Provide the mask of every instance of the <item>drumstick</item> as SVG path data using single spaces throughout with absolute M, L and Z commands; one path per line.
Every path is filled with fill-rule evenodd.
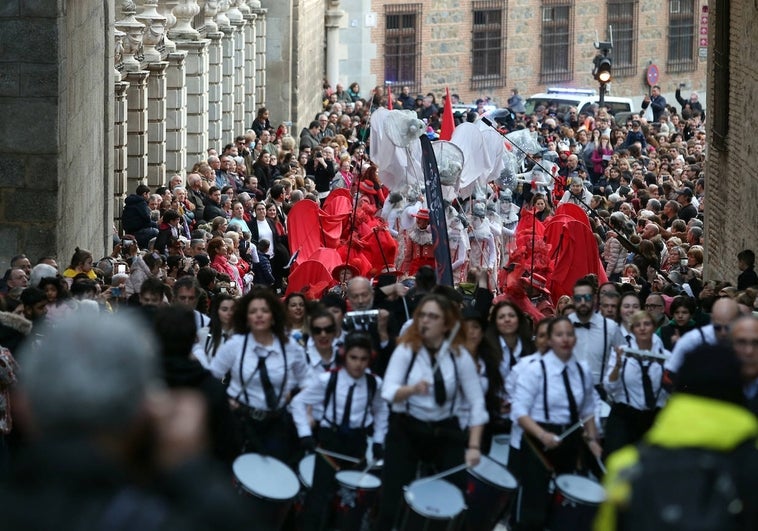
M 416 481 L 415 484 L 421 484 L 439 479 L 458 472 L 467 468 L 467 466 L 465 463 L 449 469 L 434 475 L 426 477 Z
M 606 468 L 603 464 L 601 459 L 599 457 L 595 457 L 595 458 L 600 469 L 603 473 L 604 474 L 608 473 L 607 472 Z
M 562 441 L 572 433 L 581 427 L 587 422 L 593 418 L 594 418 L 594 414 L 588 416 L 584 419 L 579 421 L 568 428 L 558 436 L 558 441 Z
M 356 464 L 360 463 L 362 460 L 347 455 L 334 452 L 320 448 L 316 448 L 316 452 L 326 456 L 333 457 L 338 459 Z

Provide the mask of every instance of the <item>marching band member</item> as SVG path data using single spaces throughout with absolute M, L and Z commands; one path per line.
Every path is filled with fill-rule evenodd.
M 648 358 L 624 352 L 622 348 L 616 347 L 615 356 L 611 356 L 611 360 L 604 380 L 605 388 L 614 402 L 605 428 L 604 454 L 608 455 L 626 445 L 638 442 L 642 436 L 652 425 L 659 410 L 665 403 L 666 393 L 662 391 L 661 384 L 663 373 L 663 359 Z M 630 330 L 633 335 L 636 349 L 653 353 L 667 358 L 671 354 L 660 346 L 656 347 L 653 339 L 655 328 L 652 317 L 647 311 L 637 311 L 629 319 Z
M 193 356 L 204 368 L 208 369 L 219 348 L 234 335 L 234 326 L 233 319 L 235 298 L 230 295 L 222 293 L 215 297 L 211 305 L 211 315 L 209 325 L 198 330 L 197 339 L 193 346 L 192 352 Z
M 316 377 L 323 372 L 331 370 L 337 367 L 340 363 L 338 349 L 335 344 L 337 333 L 337 327 L 334 315 L 330 312 L 325 310 L 317 310 L 310 318 L 310 335 L 307 342 L 305 351 L 307 362 Z
M 388 432 L 382 481 L 383 489 L 377 528 L 383 530 L 391 529 L 397 515 L 403 487 L 415 479 L 419 462 L 432 463 L 440 471 L 465 463 L 474 467 L 480 460 L 480 445 L 483 426 L 488 420 L 483 394 L 475 364 L 463 346 L 464 335 L 458 328 L 460 313 L 458 307 L 447 298 L 437 294 L 429 294 L 421 300 L 414 314 L 413 324 L 401 337 L 388 365 L 382 390 L 382 397 L 391 403 L 392 412 Z M 461 429 L 457 416 L 464 400 L 469 409 L 469 426 L 468 435 Z M 463 475 L 457 475 L 452 481 L 462 483 Z
M 602 451 L 597 441 L 594 414 L 595 407 L 591 374 L 587 362 L 578 362 L 573 352 L 576 341 L 573 324 L 567 317 L 557 317 L 548 327 L 550 351 L 540 360 L 529 365 L 519 377 L 512 409 L 512 417 L 524 431 L 520 463 L 521 473 L 521 484 L 517 512 L 518 530 L 544 530 L 549 502 L 548 489 L 551 473 L 574 473 L 586 442 L 595 458 L 599 458 Z M 584 425 L 584 442 L 581 428 L 577 429 L 560 440 L 560 435 L 586 418 Z
M 286 313 L 283 305 L 272 290 L 256 287 L 239 299 L 234 314 L 234 323 L 236 334 L 221 347 L 211 363 L 210 370 L 214 376 L 220 379 L 230 372 L 231 378 L 227 391 L 231 406 L 241 421 L 246 451 L 254 451 L 275 457 L 285 462 L 291 462 L 295 455 L 297 438 L 291 418 L 285 407 L 294 388 L 303 388 L 308 382 L 309 370 L 302 348 L 293 340 L 288 340 L 286 334 Z
M 320 421 L 318 438 L 320 448 L 362 460 L 366 454 L 368 435 L 372 433 L 372 454 L 375 460 L 382 457 L 384 440 L 387 429 L 388 407 L 381 395 L 381 379 L 367 372 L 372 350 L 371 338 L 363 332 L 352 332 L 346 337 L 344 366 L 317 375 L 291 402 L 291 411 L 303 449 L 312 451 L 315 447 L 308 411 L 309 407 L 323 409 L 323 417 Z M 317 458 L 315 464 L 312 487 L 306 499 L 303 517 L 303 530 L 327 529 L 330 503 L 337 488 L 334 467 L 323 458 Z

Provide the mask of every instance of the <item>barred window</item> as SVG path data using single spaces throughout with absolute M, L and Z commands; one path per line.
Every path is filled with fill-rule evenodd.
M 695 14 L 695 0 L 669 0 L 669 27 L 667 71 L 673 73 L 691 71 L 696 70 L 695 43 L 695 31 L 696 25 Z
M 542 19 L 542 24 L 540 40 L 541 50 L 540 82 L 545 83 L 569 81 L 573 79 L 573 0 L 543 0 L 541 9 Z
M 625 77 L 637 75 L 637 50 L 638 12 L 638 0 L 608 0 L 607 11 L 608 25 L 612 27 L 613 47 L 612 55 L 613 61 L 613 77 Z
M 421 16 L 421 4 L 385 5 L 385 82 L 389 85 L 409 86 L 412 93 L 417 93 L 420 89 L 420 69 L 421 35 L 418 27 Z
M 501 0 L 487 0 L 473 3 L 472 56 L 472 79 L 471 88 L 475 89 L 501 87 L 505 85 L 505 42 L 506 38 L 505 9 L 505 3 Z

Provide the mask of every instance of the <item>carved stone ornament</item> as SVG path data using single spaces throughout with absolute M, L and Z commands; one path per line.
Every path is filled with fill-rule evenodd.
M 196 40 L 200 38 L 198 31 L 192 27 L 193 18 L 200 12 L 200 8 L 195 0 L 180 0 L 173 10 L 173 14 L 176 18 L 177 22 L 171 33 L 171 38 L 182 38 L 192 40 Z
M 129 72 L 142 70 L 140 62 L 143 44 L 143 38 L 145 26 L 135 18 L 136 6 L 132 0 L 123 0 L 121 3 L 121 19 L 115 22 L 115 28 L 123 32 L 125 36 L 122 42 L 122 54 L 121 63 L 123 66 L 123 70 Z
M 214 33 L 218 32 L 218 27 L 215 21 L 215 17 L 218 11 L 218 0 L 205 0 L 203 10 L 204 28 L 205 34 Z
M 166 28 L 166 18 L 157 11 L 158 0 L 144 0 L 143 11 L 136 18 L 145 25 L 146 29 L 143 39 L 144 51 L 144 61 L 149 63 L 160 62 L 162 58 L 161 54 L 157 48 L 162 43 Z

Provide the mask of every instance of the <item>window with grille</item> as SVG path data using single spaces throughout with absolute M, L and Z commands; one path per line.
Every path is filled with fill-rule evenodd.
M 638 0 L 608 0 L 607 9 L 608 25 L 612 27 L 613 47 L 612 53 L 613 63 L 613 77 L 620 77 L 634 76 L 637 72 L 637 58 Z
M 547 83 L 569 81 L 573 79 L 573 60 L 572 56 L 573 48 L 573 0 L 543 0 L 541 9 L 542 23 L 540 41 L 541 48 L 540 83 Z
M 421 14 L 421 4 L 385 5 L 385 83 L 389 85 L 409 86 L 412 93 L 420 91 L 420 55 L 421 49 L 419 25 Z
M 487 1 L 473 2 L 472 54 L 472 79 L 471 88 L 475 89 L 501 87 L 505 85 L 505 11 L 505 4 L 502 0 L 498 1 Z
M 695 0 L 669 0 L 669 27 L 667 71 L 672 73 L 696 70 L 695 43 L 695 31 L 696 25 L 695 14 Z

